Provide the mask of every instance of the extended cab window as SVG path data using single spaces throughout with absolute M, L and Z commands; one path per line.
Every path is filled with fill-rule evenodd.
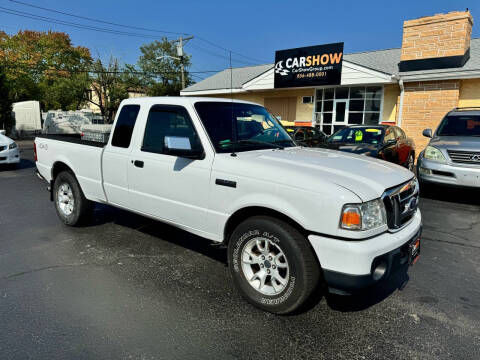
M 148 117 L 141 151 L 165 154 L 165 136 L 188 138 L 192 149 L 200 150 L 202 146 L 191 120 L 186 110 L 182 106 L 159 105 L 155 105 L 151 108 Z
M 128 148 L 130 144 L 133 131 L 138 114 L 140 109 L 140 105 L 124 105 L 121 110 L 114 130 L 112 141 L 112 146 L 126 148 Z

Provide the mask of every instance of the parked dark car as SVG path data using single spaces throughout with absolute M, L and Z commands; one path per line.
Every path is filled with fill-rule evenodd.
M 299 144 L 303 146 L 310 147 L 317 147 L 322 144 L 324 144 L 327 138 L 326 134 L 320 130 L 314 127 L 304 126 L 286 126 L 285 128 L 291 137 Z
M 329 137 L 325 144 L 327 148 L 375 157 L 401 165 L 413 171 L 415 159 L 415 146 L 413 140 L 407 137 L 403 130 L 396 126 L 384 125 L 369 126 L 363 125 L 345 127 Z

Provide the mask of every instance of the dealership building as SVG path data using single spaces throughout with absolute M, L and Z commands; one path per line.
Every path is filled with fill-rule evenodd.
M 480 38 L 471 38 L 473 19 L 469 11 L 442 14 L 405 21 L 403 27 L 403 38 L 401 48 L 347 54 L 343 54 L 343 44 L 339 43 L 277 51 L 275 63 L 255 66 L 227 69 L 184 89 L 180 95 L 195 96 L 230 97 L 255 102 L 265 106 L 281 119 L 285 125 L 317 125 L 328 135 L 348 124 L 367 124 L 390 123 L 399 125 L 414 139 L 419 150 L 423 149 L 427 142 L 421 135 L 423 128 L 435 128 L 446 113 L 456 107 L 480 107 Z

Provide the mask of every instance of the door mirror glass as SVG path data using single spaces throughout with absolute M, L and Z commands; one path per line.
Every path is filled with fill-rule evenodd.
M 202 149 L 192 149 L 189 137 L 165 136 L 164 141 L 165 141 L 164 148 L 164 153 L 170 155 L 175 156 L 192 159 L 204 159 L 204 153 Z
M 397 140 L 395 139 L 389 139 L 391 140 L 387 140 L 385 143 L 386 147 L 387 146 L 395 145 L 397 142 Z
M 432 138 L 433 134 L 432 135 L 432 130 L 430 129 L 424 129 L 422 133 L 423 136 L 425 137 Z

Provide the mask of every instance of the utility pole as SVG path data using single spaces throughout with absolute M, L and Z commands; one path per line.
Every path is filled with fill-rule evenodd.
M 187 41 L 193 39 L 193 36 L 191 36 L 184 38 L 181 35 L 180 38 L 171 42 L 175 43 L 179 43 L 176 45 L 177 51 L 177 57 L 173 56 L 167 55 L 160 56 L 155 59 L 160 60 L 164 58 L 170 58 L 175 59 L 180 61 L 181 73 L 181 77 L 182 91 L 185 87 L 185 81 L 184 60 L 184 54 L 183 47 Z
M 178 42 L 177 47 L 177 55 L 180 59 L 181 74 L 182 90 L 185 88 L 185 82 L 184 61 L 184 56 L 183 47 L 185 43 L 194 38 L 191 36 L 184 38 L 181 35 L 179 39 L 174 41 L 174 42 Z

